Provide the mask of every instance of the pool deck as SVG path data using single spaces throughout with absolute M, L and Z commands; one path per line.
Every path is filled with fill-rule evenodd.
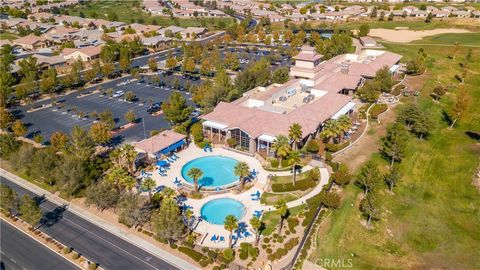
M 259 161 L 255 158 L 221 148 L 213 148 L 213 152 L 205 152 L 191 143 L 189 147 L 176 154 L 181 158 L 171 164 L 166 176 L 161 176 L 155 171 L 152 178 L 157 182 L 157 185 L 170 187 L 176 189 L 176 185 L 173 183 L 176 177 L 184 184 L 192 185 L 183 179 L 181 174 L 182 168 L 187 162 L 199 157 L 220 155 L 229 157 L 241 161 L 247 162 L 251 170 L 255 169 L 257 173 L 257 180 L 254 185 L 248 190 L 238 194 L 231 192 L 220 194 L 211 195 L 205 198 L 199 199 L 187 199 L 184 204 L 191 206 L 195 217 L 200 217 L 201 208 L 205 203 L 214 199 L 223 198 L 228 198 L 237 200 L 244 204 L 246 211 L 245 216 L 238 221 L 247 224 L 247 230 L 250 232 L 251 236 L 239 239 L 233 244 L 238 245 L 243 242 L 254 242 L 254 233 L 249 224 L 255 210 L 266 212 L 276 209 L 271 205 L 262 205 L 259 200 L 252 200 L 251 194 L 258 192 L 263 193 L 267 183 L 267 176 L 273 173 L 263 169 Z M 199 245 L 215 248 L 226 248 L 228 245 L 229 232 L 221 225 L 212 224 L 205 221 L 200 221 L 195 227 L 195 231 L 203 236 L 198 241 Z M 329 174 L 327 168 L 321 167 L 320 169 L 321 179 L 319 184 L 310 192 L 303 197 L 287 203 L 289 208 L 304 204 L 307 199 L 313 197 L 321 191 L 324 185 L 328 184 Z M 210 238 L 214 235 L 225 237 L 225 242 L 213 242 Z M 288 172 L 282 172 L 281 175 L 288 175 Z

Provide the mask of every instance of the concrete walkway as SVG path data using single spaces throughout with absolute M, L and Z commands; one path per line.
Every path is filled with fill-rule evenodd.
M 122 239 L 146 251 L 171 264 L 181 269 L 201 269 L 196 266 L 152 244 L 145 240 L 106 221 L 100 217 L 89 212 L 45 190 L 31 183 L 26 180 L 11 173 L 1 168 L 0 169 L 0 176 L 7 178 L 18 185 L 39 195 L 45 195 L 46 199 L 59 205 L 68 205 L 68 210 L 84 219 L 89 221 L 94 224 Z

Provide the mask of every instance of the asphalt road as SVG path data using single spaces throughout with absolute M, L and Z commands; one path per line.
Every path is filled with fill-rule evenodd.
M 80 217 L 74 214 L 67 209 L 48 201 L 43 201 L 40 206 L 44 214 L 43 219 L 44 222 L 39 229 L 55 239 L 66 245 L 71 247 L 85 257 L 92 261 L 97 263 L 105 269 L 113 269 L 117 270 L 128 269 L 151 269 L 172 270 L 178 268 L 138 247 L 116 236 Z M 0 182 L 9 186 L 15 190 L 19 197 L 27 194 L 35 198 L 35 194 L 15 184 L 4 177 L 0 177 Z
M 79 268 L 53 251 L 47 248 L 13 226 L 2 220 L 1 222 L 0 239 L 1 247 L 0 264 L 0 269 L 10 270 L 17 269 L 27 270 L 31 269 L 42 270 L 62 270 L 77 269 Z

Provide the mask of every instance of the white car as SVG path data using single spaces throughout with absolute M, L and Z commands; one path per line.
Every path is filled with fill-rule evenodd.
M 116 91 L 113 95 L 112 97 L 115 98 L 122 97 L 124 95 L 124 91 Z

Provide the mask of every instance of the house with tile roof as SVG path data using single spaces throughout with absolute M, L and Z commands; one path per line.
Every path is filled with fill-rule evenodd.
M 31 34 L 26 36 L 13 40 L 13 44 L 20 46 L 25 49 L 30 50 L 38 49 L 41 48 L 45 48 L 50 47 L 52 43 L 50 39 L 43 37 L 33 35 L 35 34 Z
M 63 51 L 64 58 L 70 60 L 75 60 L 79 58 L 83 61 L 85 62 L 93 60 L 99 57 L 101 49 L 101 47 L 99 46 L 88 46 L 90 47 L 76 48 L 65 48 Z

